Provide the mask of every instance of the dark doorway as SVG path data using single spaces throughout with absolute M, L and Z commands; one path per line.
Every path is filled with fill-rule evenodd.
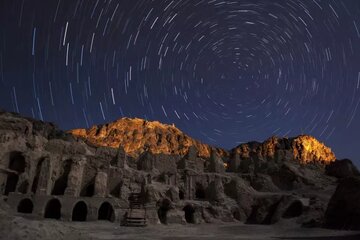
M 36 193 L 38 185 L 42 165 L 45 159 L 43 158 L 41 159 L 40 159 L 37 165 L 36 172 L 32 185 L 31 190 L 34 193 Z
M 21 194 L 26 194 L 28 191 L 29 186 L 29 182 L 26 180 L 22 182 L 18 188 L 18 192 L 23 193 Z
M 61 217 L 61 204 L 59 200 L 57 199 L 51 199 L 47 204 L 45 209 L 45 213 L 44 217 L 47 218 L 56 219 L 60 219 Z
M 184 197 L 184 191 L 180 190 L 179 191 L 179 198 L 180 200 L 184 200 L 185 195 Z
M 298 217 L 302 214 L 303 210 L 303 206 L 301 202 L 299 201 L 295 201 L 287 208 L 283 215 L 283 218 L 293 218 Z
M 241 221 L 241 214 L 239 209 L 237 208 L 233 209 L 232 212 L 233 218 L 239 221 Z
M 185 213 L 185 218 L 187 223 L 191 223 L 191 224 L 195 223 L 194 215 L 195 211 L 195 210 L 192 206 L 188 205 L 184 207 L 183 210 Z
M 115 186 L 111 191 L 110 194 L 114 197 L 118 198 L 120 197 L 122 184 L 123 183 L 119 183 L 116 185 Z
M 16 188 L 18 181 L 19 178 L 17 174 L 13 173 L 8 173 L 8 174 L 5 190 L 5 195 L 7 195 L 11 192 L 15 192 L 16 190 Z
M 113 208 L 111 204 L 107 202 L 104 202 L 100 207 L 98 211 L 98 220 L 107 220 L 111 222 L 114 222 L 115 218 L 115 216 Z
M 7 195 L 11 192 L 15 192 L 18 183 L 19 177 L 19 175 L 25 171 L 25 169 L 26 165 L 24 156 L 19 152 L 12 152 L 10 155 L 9 164 L 8 168 L 14 172 L 8 173 L 4 194 Z
M 68 181 L 68 177 L 71 169 L 72 161 L 70 160 L 66 160 L 63 164 L 63 168 L 61 176 L 57 179 L 55 183 L 52 191 L 52 195 L 64 195 L 65 191 L 67 187 Z
M 85 186 L 82 190 L 80 194 L 81 197 L 93 197 L 95 192 L 95 179 L 92 180 L 92 181 Z
M 9 169 L 16 171 L 19 173 L 23 173 L 25 170 L 26 165 L 25 163 L 25 159 L 21 152 L 12 152 L 10 155 Z
M 25 199 L 21 200 L 17 208 L 17 212 L 21 213 L 30 214 L 33 212 L 33 204 L 31 200 L 29 199 Z
M 196 184 L 196 187 L 195 198 L 201 200 L 205 199 L 205 192 L 204 187 L 200 184 Z
M 86 221 L 87 217 L 87 206 L 85 202 L 81 201 L 77 203 L 73 209 L 72 216 L 72 221 Z
M 160 208 L 158 210 L 158 215 L 159 219 L 162 224 L 167 224 L 167 212 L 169 211 L 171 203 L 170 202 L 168 199 L 164 199 L 161 203 Z

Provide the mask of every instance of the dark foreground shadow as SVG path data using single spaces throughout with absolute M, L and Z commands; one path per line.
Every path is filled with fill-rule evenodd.
M 285 237 L 278 237 L 275 239 L 286 239 L 291 240 L 289 239 L 304 240 L 326 240 L 324 239 L 329 240 L 360 240 L 360 234 L 356 234 L 358 235 L 341 236 L 337 236 L 319 237 Z

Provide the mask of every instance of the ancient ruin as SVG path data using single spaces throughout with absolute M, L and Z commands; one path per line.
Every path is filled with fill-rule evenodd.
M 135 151 L 138 155 L 128 155 L 122 147 L 113 147 L 99 146 L 57 129 L 54 125 L 22 117 L 13 113 L 0 112 L 0 191 L 7 203 L 18 214 L 38 219 L 47 218 L 65 221 L 92 221 L 103 220 L 125 225 L 168 224 L 176 223 L 191 224 L 239 221 L 252 224 L 272 224 L 281 220 L 294 219 L 303 226 L 322 226 L 328 202 L 336 186 L 337 178 L 326 174 L 325 166 L 335 160 L 335 156 L 329 149 L 310 136 L 302 136 L 292 139 L 271 138 L 264 143 L 254 143 L 244 144 L 228 152 L 207 146 L 201 148 L 210 150 L 208 157 L 200 154 L 196 145 L 188 146 L 186 154 L 168 154 L 169 148 L 163 153 L 155 153 L 150 150 Z M 162 131 L 156 134 L 153 139 L 162 139 Z M 100 136 L 104 137 L 107 133 L 101 132 Z M 140 132 L 144 129 L 140 128 L 136 131 Z

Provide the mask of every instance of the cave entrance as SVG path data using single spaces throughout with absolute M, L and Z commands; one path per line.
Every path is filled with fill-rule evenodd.
M 195 198 L 199 200 L 201 200 L 205 199 L 205 190 L 203 186 L 204 185 L 198 184 L 196 184 Z
M 31 191 L 32 192 L 35 194 L 36 193 L 39 181 L 40 174 L 41 172 L 41 168 L 43 163 L 45 159 L 43 157 L 38 163 L 36 169 L 36 173 L 32 184 Z
M 195 219 L 194 217 L 195 209 L 190 205 L 188 205 L 184 207 L 183 210 L 185 213 L 185 218 L 187 223 L 193 224 L 195 223 Z
M 8 173 L 4 194 L 7 195 L 11 192 L 15 192 L 18 183 L 19 177 L 19 175 L 25 171 L 26 164 L 25 159 L 25 157 L 19 152 L 14 152 L 10 153 L 10 159 L 8 168 L 12 171 Z
M 303 212 L 303 206 L 301 202 L 299 201 L 295 201 L 287 208 L 283 215 L 283 218 L 292 218 L 299 217 Z
M 180 190 L 179 191 L 179 198 L 180 200 L 184 200 L 185 196 L 184 191 Z
M 92 180 L 92 181 L 85 186 L 82 190 L 80 194 L 81 197 L 93 197 L 95 193 L 95 179 Z
M 241 221 L 241 214 L 239 209 L 237 208 L 233 209 L 232 212 L 233 218 L 239 221 Z
M 112 222 L 116 221 L 115 220 L 115 215 L 114 210 L 111 204 L 107 202 L 104 202 L 100 207 L 98 211 L 98 220 L 106 220 Z
M 26 194 L 28 191 L 29 186 L 29 182 L 26 180 L 24 181 L 19 185 L 18 190 L 19 193 Z
M 114 186 L 110 192 L 110 194 L 114 197 L 119 198 L 121 194 L 122 183 L 121 182 L 117 184 L 116 183 L 115 188 Z
M 57 179 L 55 183 L 52 191 L 52 195 L 64 195 L 65 191 L 67 187 L 68 181 L 68 177 L 71 169 L 72 161 L 73 160 L 66 160 L 63 164 L 63 168 L 61 176 Z
M 17 212 L 21 213 L 30 214 L 33 212 L 33 202 L 29 199 L 23 199 L 23 201 L 22 199 L 18 205 L 17 210 Z
M 56 219 L 60 219 L 61 217 L 61 204 L 59 200 L 57 199 L 51 199 L 47 204 L 45 209 L 45 213 L 44 217 L 47 218 Z
M 161 204 L 159 209 L 158 210 L 158 215 L 159 219 L 162 224 L 167 224 L 167 214 L 170 208 L 171 203 L 170 202 L 168 199 L 164 199 L 166 200 L 163 200 Z
M 82 201 L 81 201 L 77 203 L 76 204 L 73 209 L 72 216 L 72 221 L 86 221 L 88 212 L 86 203 Z
M 8 173 L 8 174 L 5 190 L 5 195 L 7 195 L 11 192 L 15 192 L 16 191 L 16 187 L 19 179 L 18 175 L 14 173 Z

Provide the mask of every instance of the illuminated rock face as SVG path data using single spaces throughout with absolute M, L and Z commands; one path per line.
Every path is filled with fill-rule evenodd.
M 347 175 L 349 166 L 354 166 L 349 161 L 333 163 L 325 167 L 321 165 L 303 164 L 312 161 L 331 162 L 335 157 L 331 150 L 312 137 L 302 136 L 291 139 L 273 137 L 263 143 L 251 142 L 240 146 L 229 152 L 202 144 L 192 139 L 173 126 L 136 119 L 122 119 L 113 123 L 85 130 L 73 130 L 73 134 L 87 139 L 90 144 L 81 139 L 60 130 L 50 123 L 46 123 L 0 111 L 0 195 L 7 195 L 7 201 L 15 211 L 20 208 L 25 200 L 33 203 L 34 209 L 33 215 L 39 217 L 55 217 L 70 221 L 83 216 L 77 212 L 77 202 L 81 201 L 91 209 L 86 220 L 98 220 L 103 205 L 112 205 L 113 213 L 108 220 L 122 222 L 129 207 L 128 200 L 132 193 L 140 193 L 147 208 L 147 221 L 152 224 L 163 223 L 182 223 L 186 221 L 190 223 L 242 221 L 252 223 L 267 224 L 274 223 L 283 218 L 302 216 L 298 223 L 309 223 L 321 224 L 327 204 L 338 180 L 335 176 L 339 177 Z M 132 154 L 139 157 L 128 157 L 122 147 Z M 355 167 L 350 167 L 354 175 L 358 172 Z M 304 206 L 311 210 L 302 212 Z M 336 208 L 334 214 L 338 214 Z
M 117 148 L 121 145 L 127 153 L 133 157 L 137 157 L 145 151 L 149 151 L 154 154 L 165 154 L 186 155 L 191 146 L 195 146 L 199 151 L 199 157 L 209 157 L 211 152 L 211 147 L 189 137 L 173 125 L 167 125 L 156 121 L 152 122 L 141 119 L 136 119 L 124 118 L 117 121 L 104 125 L 94 126 L 89 129 L 78 129 L 69 131 L 74 135 L 83 138 L 95 145 Z M 218 148 L 217 150 L 220 155 L 225 155 L 225 151 Z
M 117 148 L 121 145 L 128 155 L 136 158 L 146 151 L 156 154 L 177 155 L 183 156 L 187 154 L 191 146 L 196 146 L 199 152 L 199 157 L 209 158 L 211 153 L 211 146 L 202 143 L 189 137 L 173 125 L 162 124 L 156 121 L 152 122 L 137 118 L 133 119 L 128 118 L 124 118 L 108 124 L 95 126 L 89 129 L 77 129 L 69 131 L 75 136 L 86 139 L 90 143 L 97 146 L 110 147 Z M 320 162 L 326 164 L 333 162 L 336 158 L 334 154 L 330 149 L 313 137 L 304 135 L 293 138 L 281 138 L 273 137 L 262 143 L 254 142 L 250 142 L 239 146 L 230 151 L 234 155 L 238 154 L 241 159 L 250 159 L 262 161 L 275 160 L 295 160 L 304 164 L 312 162 Z M 225 157 L 229 155 L 227 151 L 219 148 L 214 148 L 220 156 Z
M 326 164 L 328 164 L 336 160 L 335 154 L 333 153 L 329 147 L 327 147 L 322 143 L 313 137 L 304 135 L 303 135 L 296 138 L 292 139 L 292 145 L 294 152 L 295 159 L 296 159 L 303 163 L 308 163 L 312 161 L 321 161 Z
M 240 145 L 231 151 L 231 156 L 237 156 L 242 160 L 249 160 L 257 162 L 265 162 L 275 160 L 293 160 L 305 164 L 313 162 L 319 162 L 327 165 L 336 160 L 335 154 L 331 150 L 331 149 L 311 136 L 303 135 L 293 138 L 281 138 L 273 137 L 262 143 L 252 142 Z

